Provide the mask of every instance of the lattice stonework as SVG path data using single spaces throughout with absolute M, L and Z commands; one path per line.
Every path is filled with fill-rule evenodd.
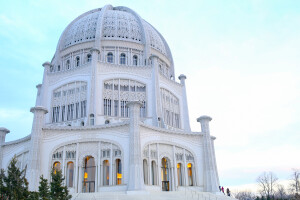
M 87 97 L 87 82 L 77 81 L 76 82 L 72 82 L 68 84 L 66 84 L 58 88 L 53 91 L 52 102 L 52 114 L 51 112 L 52 123 L 62 122 L 66 121 L 70 121 L 86 117 Z
M 143 105 L 141 108 L 141 116 L 144 117 L 146 116 L 146 85 L 137 81 L 133 80 L 125 79 L 112 79 L 104 82 L 103 96 L 104 102 L 104 115 L 108 116 L 123 117 L 129 117 L 129 110 L 125 103 L 131 101 L 140 101 Z
M 180 113 L 179 100 L 174 94 L 167 90 L 163 88 L 160 89 L 161 92 L 162 104 L 164 116 L 164 123 L 169 126 L 177 128 L 180 128 Z
M 141 38 L 141 29 L 136 18 L 131 14 L 126 12 L 114 10 L 107 10 L 104 16 L 103 29 L 102 39 L 112 39 L 110 38 L 119 39 L 132 41 L 139 42 L 140 44 Z
M 64 42 L 62 48 L 65 48 L 75 44 L 81 43 L 83 42 L 95 40 L 97 22 L 99 14 L 98 12 L 95 12 L 84 16 L 74 23 L 70 25 L 70 26 L 67 30 L 67 31 L 64 35 Z

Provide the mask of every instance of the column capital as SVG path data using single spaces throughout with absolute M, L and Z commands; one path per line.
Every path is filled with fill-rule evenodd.
M 36 88 L 38 88 L 42 87 L 42 84 L 38 84 L 37 86 L 36 84 Z
M 183 79 L 184 80 L 187 78 L 186 75 L 182 74 L 178 77 L 180 81 L 181 80 Z
M 100 50 L 97 48 L 92 48 L 90 51 L 91 53 L 96 52 L 96 53 L 100 53 Z
M 178 78 L 183 86 L 184 85 L 185 85 L 186 76 L 183 74 L 181 74 Z
M 34 113 L 38 111 L 41 111 L 45 113 L 43 114 L 47 114 L 48 112 L 49 111 L 45 108 L 41 106 L 35 106 L 37 107 L 32 107 L 30 110 L 30 112 Z
M 205 121 L 209 121 L 208 122 L 212 120 L 213 119 L 209 116 L 203 115 L 204 116 L 199 116 L 201 117 L 197 118 L 197 122 L 200 122 L 201 123 Z
M 43 63 L 42 66 L 44 67 L 51 66 L 51 63 L 47 61 Z
M 10 130 L 7 129 L 3 127 L 0 127 L 0 133 L 2 133 L 6 134 L 10 133 Z

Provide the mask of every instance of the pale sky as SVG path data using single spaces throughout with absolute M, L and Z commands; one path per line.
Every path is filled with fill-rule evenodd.
M 272 171 L 282 180 L 289 178 L 292 168 L 300 168 L 300 30 L 300 1 L 254 0 L 237 1 L 233 0 L 203 1 L 199 0 L 183 1 L 173 0 L 135 1 L 117 0 L 107 1 L 93 0 L 89 1 L 57 0 L 10 0 L 12 1 L 0 1 L 0 127 L 5 127 L 12 131 L 7 136 L 7 141 L 15 140 L 30 134 L 33 116 L 28 110 L 35 104 L 36 92 L 35 86 L 42 82 L 43 70 L 42 63 L 52 59 L 60 34 L 71 21 L 84 12 L 110 4 L 114 6 L 125 6 L 134 10 L 144 19 L 153 25 L 164 37 L 168 43 L 173 55 L 176 77 L 184 73 L 187 77 L 186 83 L 192 131 L 200 131 L 200 126 L 195 119 L 202 115 L 210 115 L 213 119 L 210 125 L 212 135 L 217 137 L 215 143 L 217 162 L 221 185 L 228 186 L 235 186 L 255 183 L 256 178 L 264 171 Z

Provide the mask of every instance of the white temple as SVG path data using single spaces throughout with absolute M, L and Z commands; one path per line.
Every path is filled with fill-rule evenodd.
M 210 117 L 201 115 L 197 120 L 201 125 L 201 132 L 191 132 L 190 125 L 185 82 L 186 76 L 182 74 L 178 77 L 180 81 L 176 83 L 174 65 L 171 52 L 165 39 L 154 27 L 143 19 L 134 11 L 126 7 L 115 7 L 107 5 L 102 8 L 95 9 L 82 14 L 70 23 L 62 33 L 52 60 L 43 64 L 44 72 L 42 84 L 37 85 L 37 96 L 35 106 L 30 109 L 34 116 L 31 134 L 16 141 L 5 142 L 5 137 L 9 130 L 5 128 L 0 128 L 0 167 L 6 169 L 14 155 L 17 156 L 19 168 L 26 170 L 30 190 L 37 190 L 40 174 L 49 179 L 52 168 L 62 170 L 67 185 L 71 194 L 82 193 L 96 193 L 118 191 L 128 192 L 179 191 L 183 188 L 203 192 L 218 193 L 219 182 L 214 147 L 214 137 L 210 135 L 209 127 Z

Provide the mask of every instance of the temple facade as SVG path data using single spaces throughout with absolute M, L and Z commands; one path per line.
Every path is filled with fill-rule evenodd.
M 58 42 L 56 51 L 51 61 L 43 63 L 44 71 L 42 84 L 37 85 L 37 96 L 35 104 L 30 110 L 34 115 L 31 134 L 16 141 L 5 142 L 5 137 L 10 131 L 6 128 L 0 128 L 0 167 L 6 169 L 14 155 L 17 155 L 19 169 L 25 169 L 30 190 L 37 190 L 40 174 L 49 179 L 51 170 L 62 170 L 67 185 L 71 193 L 92 193 L 108 191 L 125 191 L 129 192 L 146 191 L 175 191 L 188 187 L 201 191 L 214 193 L 218 192 L 219 181 L 214 150 L 214 137 L 210 135 L 209 126 L 210 116 L 202 116 L 198 118 L 200 132 L 192 132 L 190 127 L 186 88 L 186 76 L 181 74 L 176 82 L 173 58 L 167 42 L 157 30 L 134 11 L 126 7 L 107 6 L 86 12 L 75 19 L 65 28 Z

